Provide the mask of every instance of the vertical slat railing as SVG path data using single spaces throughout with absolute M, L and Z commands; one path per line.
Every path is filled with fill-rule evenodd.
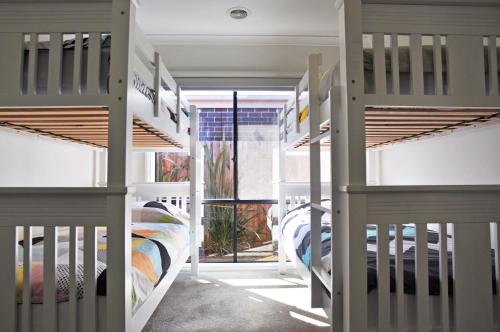
M 415 242 L 416 250 L 415 267 L 416 289 L 417 317 L 417 332 L 427 332 L 429 329 L 429 295 L 428 272 L 428 263 L 427 230 L 426 224 L 415 224 Z
M 447 238 L 447 224 L 442 222 L 439 226 L 439 259 L 440 293 L 441 319 L 441 331 L 445 332 L 449 330 L 449 309 L 448 286 L 448 261 Z
M 499 94 L 498 86 L 498 60 L 497 55 L 496 36 L 488 36 L 488 49 L 489 71 L 489 96 L 495 96 Z
M 23 288 L 22 321 L 22 332 L 27 332 L 31 331 L 31 283 L 32 271 L 31 267 L 32 255 L 32 229 L 29 225 L 24 227 L 23 248 Z
M 0 248 L 2 253 L 0 256 L 0 262 L 3 271 L 0 274 L 0 296 L 2 304 L 0 306 L 0 315 L 1 327 L 6 331 L 17 331 L 17 284 L 16 280 L 17 274 L 17 231 L 16 227 L 0 227 Z
M 50 95 L 59 95 L 61 92 L 62 65 L 62 56 L 63 52 L 62 47 L 62 33 L 51 33 L 50 36 L 49 62 L 48 73 L 48 84 L 47 93 Z
M 385 57 L 385 52 L 384 33 L 374 33 L 373 36 L 373 50 L 374 56 L 373 61 L 375 80 L 375 94 L 382 95 L 387 94 L 386 68 Z
M 98 32 L 92 32 L 89 36 L 88 56 L 87 79 L 87 94 L 100 94 L 100 77 L 101 45 L 101 34 Z
M 84 286 L 83 309 L 84 327 L 83 331 L 88 332 L 96 331 L 96 228 L 93 226 L 84 226 Z
M 37 88 L 37 75 L 38 41 L 38 33 L 31 33 L 30 36 L 29 51 L 28 68 L 27 81 L 28 79 L 27 86 L 27 95 L 35 95 Z
M 389 249 L 388 225 L 377 225 L 377 281 L 378 303 L 378 331 L 390 331 L 390 286 Z
M 394 34 L 391 34 L 391 70 L 392 80 L 393 94 L 395 95 L 399 95 L 400 93 L 400 83 L 399 60 L 399 55 L 398 36 L 396 33 L 392 33 Z
M 43 331 L 48 332 L 57 331 L 57 310 L 56 303 L 57 281 L 56 277 L 57 273 L 57 227 L 53 226 L 44 227 L 44 240 L 43 253 L 44 257 L 43 264 L 44 277 L 43 288 Z
M 423 65 L 422 44 L 422 36 L 419 34 L 411 34 L 410 37 L 410 51 L 411 73 L 411 79 L 412 95 L 420 96 L 424 95 Z
M 396 326 L 398 332 L 406 331 L 405 320 L 405 311 L 404 288 L 404 261 L 403 256 L 404 252 L 403 245 L 403 234 L 402 230 L 403 226 L 399 224 L 395 224 L 395 267 L 396 289 L 396 304 L 397 302 L 396 311 L 397 309 L 396 318 Z
M 81 93 L 81 82 L 82 60 L 82 55 L 83 37 L 83 33 L 76 33 L 75 36 L 74 60 L 73 65 L 73 79 L 72 88 L 73 94 L 78 95 Z
M 78 259 L 78 228 L 75 226 L 70 226 L 69 251 L 69 299 L 68 322 L 68 332 L 77 332 L 77 314 L 78 310 L 77 306 L 78 296 L 77 283 Z
M 434 69 L 434 74 L 435 94 L 439 96 L 443 95 L 443 77 L 442 58 L 442 54 L 441 35 L 433 35 L 433 47 Z
M 494 256 L 495 262 L 495 282 L 496 286 L 497 294 L 500 294 L 500 227 L 499 223 L 495 222 L 493 225 L 493 242 L 494 250 L 495 258 Z M 497 295 L 495 298 L 496 302 L 498 308 L 500 308 L 500 296 Z M 497 324 L 498 324 L 497 328 L 500 327 L 500 319 L 497 319 Z

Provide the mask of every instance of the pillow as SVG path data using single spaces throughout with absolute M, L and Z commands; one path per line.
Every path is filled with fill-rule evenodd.
M 168 212 L 164 210 L 158 208 L 150 207 L 142 207 L 137 208 L 132 208 L 132 223 L 161 223 L 180 224 L 184 224 L 183 222 Z
M 157 209 L 161 211 L 165 212 L 169 214 L 188 227 L 190 225 L 189 214 L 180 209 L 175 205 L 163 202 L 151 201 L 143 201 L 135 203 L 134 207 L 139 208 L 148 208 Z

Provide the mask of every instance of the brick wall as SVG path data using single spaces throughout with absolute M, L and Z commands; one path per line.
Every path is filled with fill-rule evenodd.
M 199 120 L 200 122 L 200 141 L 232 141 L 233 137 L 233 119 L 232 108 L 205 108 L 200 110 Z M 242 108 L 238 110 L 238 122 L 240 130 L 246 126 L 277 126 L 277 119 L 278 109 L 274 108 Z M 241 134 L 239 138 L 241 141 L 246 139 Z

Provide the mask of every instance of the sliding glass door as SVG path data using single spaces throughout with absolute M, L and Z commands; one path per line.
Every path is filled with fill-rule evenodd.
M 277 108 L 266 104 L 265 99 L 245 96 L 241 99 L 235 90 L 232 97 L 232 107 L 203 109 L 200 113 L 200 137 L 204 158 L 204 214 L 203 223 L 205 227 L 204 243 L 200 257 L 205 261 L 241 262 L 272 261 L 277 259 L 276 246 L 273 242 L 271 209 L 277 202 L 273 185 L 277 167 L 278 137 Z

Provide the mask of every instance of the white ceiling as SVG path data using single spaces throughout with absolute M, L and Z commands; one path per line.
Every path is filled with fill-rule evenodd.
M 146 0 L 142 1 L 137 13 L 138 22 L 146 35 L 156 44 L 174 44 L 190 42 L 199 44 L 201 42 L 211 43 L 215 42 L 242 43 L 301 44 L 330 45 L 336 40 L 336 12 L 334 6 L 334 0 L 237 0 Z M 226 15 L 229 8 L 241 6 L 249 9 L 250 14 L 245 20 L 235 20 Z

